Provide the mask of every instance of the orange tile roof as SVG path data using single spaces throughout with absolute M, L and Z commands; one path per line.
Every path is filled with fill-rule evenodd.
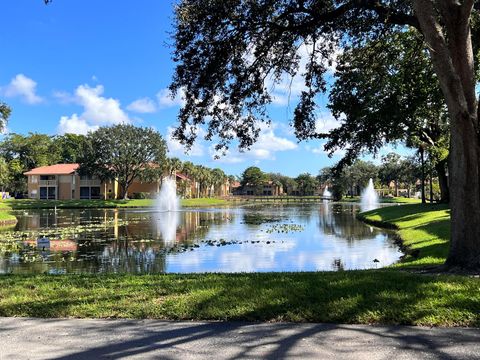
M 176 173 L 176 177 L 177 177 L 183 180 L 189 180 L 191 179 L 187 176 L 181 173 Z
M 44 166 L 35 168 L 29 171 L 24 173 L 24 175 L 65 175 L 74 173 L 79 167 L 79 164 L 75 163 L 73 164 L 59 164 L 48 166 Z

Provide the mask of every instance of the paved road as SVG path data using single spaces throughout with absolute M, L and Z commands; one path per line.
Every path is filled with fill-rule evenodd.
M 176 322 L 145 320 L 101 320 L 0 318 L 0 359 L 180 359 L 184 360 L 195 359 L 351 359 L 359 360 L 391 359 L 480 359 L 480 329 L 436 329 L 392 326 L 380 327 L 354 325 L 312 324 L 212 322 Z

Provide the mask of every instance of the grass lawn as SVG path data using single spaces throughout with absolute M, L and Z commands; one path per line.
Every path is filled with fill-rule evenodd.
M 406 324 L 432 326 L 480 326 L 480 280 L 461 276 L 425 276 L 392 270 L 372 270 L 368 271 L 293 273 L 158 275 L 99 275 L 36 276 L 8 275 L 0 276 L 0 316 L 57 317 L 125 318 L 190 319 L 269 321 L 330 322 L 376 324 Z
M 15 210 L 31 209 L 52 208 L 56 206 L 58 208 L 111 208 L 134 207 L 150 207 L 154 205 L 155 200 L 149 199 L 112 200 L 28 200 L 30 199 L 16 200 L 4 200 L 4 206 Z M 196 199 L 181 199 L 181 205 L 187 207 L 215 206 L 228 205 L 228 201 L 216 198 L 200 198 Z
M 395 197 L 393 198 L 381 198 L 378 200 L 382 203 L 391 203 L 406 204 L 410 204 L 421 203 L 421 199 L 412 198 L 400 197 Z M 360 196 L 358 196 L 348 197 L 348 196 L 343 198 L 339 201 L 337 202 L 360 202 Z
M 9 205 L 4 201 L 0 199 L 0 229 L 7 226 L 11 226 L 11 222 L 16 222 L 16 217 L 10 214 L 9 212 L 11 209 Z
M 369 223 L 383 227 L 387 227 L 397 229 L 398 235 L 401 237 L 403 244 L 409 248 L 414 256 L 410 255 L 406 257 L 404 261 L 393 266 L 395 267 L 406 267 L 432 265 L 439 265 L 444 262 L 449 250 L 450 222 L 450 211 L 446 205 L 412 204 L 414 205 L 407 205 L 387 207 L 359 214 L 360 219 Z

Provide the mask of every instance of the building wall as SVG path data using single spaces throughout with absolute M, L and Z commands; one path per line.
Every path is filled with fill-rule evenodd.
M 56 181 L 56 191 L 56 198 L 59 200 L 68 200 L 72 199 L 76 200 L 80 200 L 80 188 L 82 184 L 79 175 L 58 175 L 55 177 Z M 28 188 L 28 197 L 34 199 L 40 199 L 40 188 L 45 186 L 40 184 L 40 175 L 29 175 L 27 180 Z M 100 198 L 104 200 L 107 189 L 111 189 L 112 193 L 113 193 L 112 198 L 116 198 L 116 185 L 112 182 L 107 183 L 100 183 Z M 90 187 L 97 187 L 99 186 L 93 183 Z
M 38 183 L 39 179 L 39 176 L 33 175 L 34 176 L 31 175 L 29 176 L 28 177 L 27 185 L 28 189 L 28 196 L 29 198 L 38 199 L 39 197 L 39 187 Z
M 72 195 L 73 183 L 72 183 L 74 175 L 59 175 L 61 176 L 57 176 L 58 182 L 58 188 L 57 199 L 62 200 L 67 200 L 72 199 Z

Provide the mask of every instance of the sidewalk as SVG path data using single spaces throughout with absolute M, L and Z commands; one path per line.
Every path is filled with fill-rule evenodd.
M 257 323 L 229 322 L 180 322 L 145 320 L 99 320 L 0 318 L 0 359 L 183 359 L 344 359 L 367 360 L 384 359 L 480 359 L 480 329 L 444 328 L 428 328 L 397 326 L 374 326 L 325 324 Z

